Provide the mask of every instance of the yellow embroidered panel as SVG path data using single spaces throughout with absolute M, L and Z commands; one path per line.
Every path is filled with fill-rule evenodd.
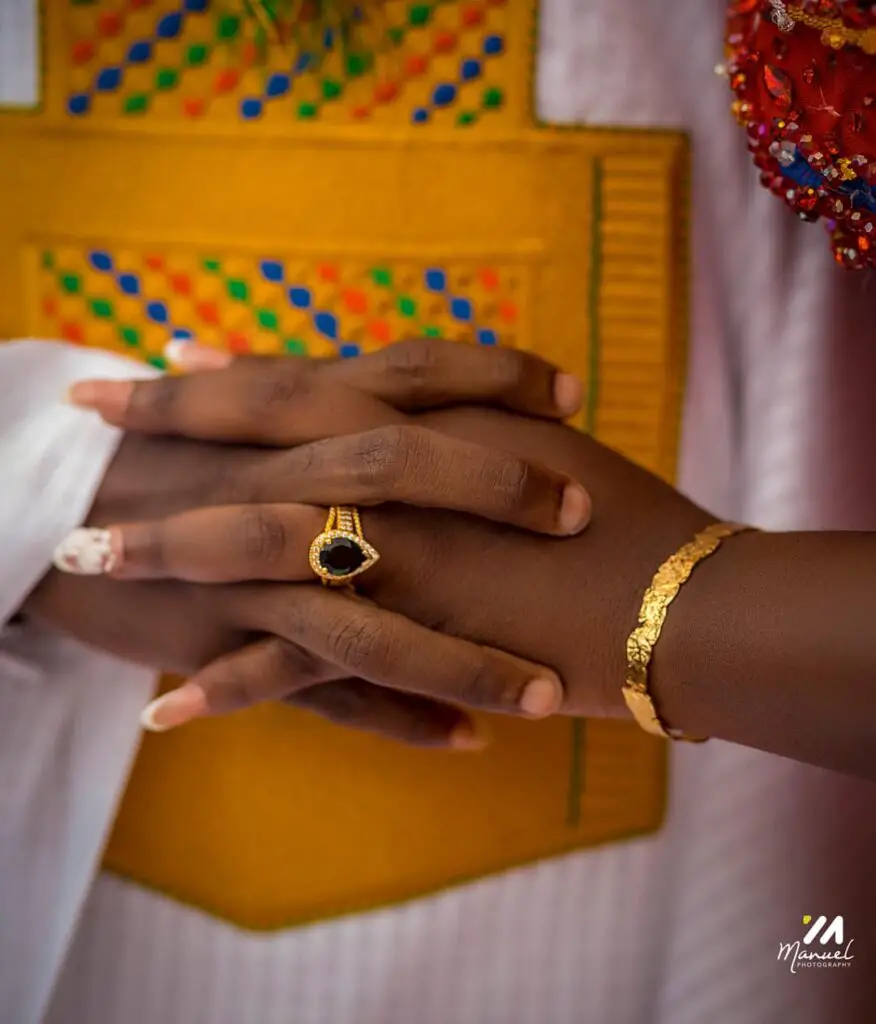
M 0 338 L 34 334 L 122 351 L 160 366 L 168 338 L 189 336 L 240 352 L 354 356 L 402 337 L 421 334 L 535 350 L 587 380 L 592 398 L 580 424 L 664 477 L 673 473 L 682 374 L 685 309 L 686 144 L 679 135 L 616 130 L 555 130 L 535 124 L 529 108 L 533 14 L 527 4 L 484 0 L 386 4 L 385 16 L 343 47 L 287 49 L 244 16 L 243 7 L 217 0 L 70 0 L 48 6 L 43 109 L 37 115 L 0 115 L 0 195 L 16 198 L 0 206 Z M 639 834 L 659 827 L 665 798 L 665 747 L 630 723 L 489 720 L 492 748 L 475 757 L 414 751 L 338 729 L 291 708 L 271 707 L 145 739 L 105 857 L 107 868 L 249 928 L 269 929 L 397 901 L 556 853 Z

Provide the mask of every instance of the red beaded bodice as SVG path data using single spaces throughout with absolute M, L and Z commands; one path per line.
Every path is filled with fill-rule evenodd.
M 876 0 L 731 0 L 728 20 L 726 72 L 735 96 L 733 111 L 748 133 L 749 146 L 764 185 L 781 197 L 802 219 L 826 221 L 838 263 L 856 269 L 876 266 Z

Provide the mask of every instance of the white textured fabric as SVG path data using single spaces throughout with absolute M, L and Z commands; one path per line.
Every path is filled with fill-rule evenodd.
M 0 107 L 34 107 L 40 102 L 40 7 L 39 0 L 1 0 L 0 5 Z
M 122 663 L 31 625 L 0 631 L 0 1021 L 7 1024 L 40 1020 L 93 874 L 108 821 L 137 741 L 137 712 L 151 692 L 154 674 Z M 26 341 L 0 345 L 0 463 L 3 485 L 0 489 L 0 623 L 9 618 L 49 567 L 53 548 L 86 515 L 105 465 L 116 449 L 118 432 L 63 402 L 65 391 L 75 380 L 94 375 L 109 377 L 130 376 L 133 364 L 110 355 L 46 342 Z
M 725 744 L 674 750 L 669 820 L 659 836 L 559 859 L 404 906 L 268 937 L 249 936 L 114 878 L 101 877 L 94 887 L 56 993 L 48 1024 L 657 1024 L 852 1024 L 872 1018 L 874 961 L 872 865 L 876 844 L 876 788 Z M 876 526 L 871 447 L 876 428 L 869 400 L 876 369 L 872 289 L 863 278 L 835 272 L 820 229 L 801 225 L 760 189 L 746 158 L 744 140 L 728 115 L 726 87 L 711 74 L 721 52 L 721 3 L 697 0 L 547 0 L 543 5 L 539 87 L 541 114 L 551 120 L 688 127 L 695 153 L 695 298 L 689 398 L 685 424 L 684 481 L 689 492 L 721 513 L 752 518 L 767 526 Z M 848 969 L 791 972 L 775 959 L 779 942 L 799 938 L 801 916 L 843 914 L 856 958 Z

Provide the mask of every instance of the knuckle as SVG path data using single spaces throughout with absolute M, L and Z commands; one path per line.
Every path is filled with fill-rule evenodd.
M 181 393 L 186 386 L 186 379 L 167 376 L 139 383 L 134 387 L 129 405 L 129 411 L 132 418 L 137 421 L 146 420 L 164 424 L 172 423 L 179 407 Z
M 491 487 L 498 506 L 502 511 L 511 512 L 526 504 L 531 490 L 533 479 L 532 467 L 524 460 L 511 456 L 500 458 L 489 474 Z
M 351 456 L 357 482 L 370 490 L 384 494 L 393 493 L 407 475 L 420 445 L 418 436 L 419 428 L 397 425 L 368 432 L 359 437 Z
M 416 339 L 389 346 L 385 351 L 386 371 L 395 385 L 399 386 L 413 398 L 430 392 L 441 372 L 445 360 L 446 346 L 436 339 Z
M 327 640 L 329 656 L 333 662 L 355 672 L 361 672 L 372 666 L 385 660 L 387 649 L 386 639 L 382 631 L 371 618 L 360 615 L 353 615 L 333 623 L 329 628 Z
M 284 411 L 307 398 L 313 390 L 313 378 L 306 365 L 295 362 L 281 372 L 275 367 L 258 367 L 258 371 L 253 376 L 245 393 L 247 411 L 260 417 Z
M 261 565 L 272 566 L 282 562 L 287 542 L 285 526 L 281 517 L 257 505 L 242 510 L 239 516 L 239 528 L 241 545 L 247 564 L 257 566 Z

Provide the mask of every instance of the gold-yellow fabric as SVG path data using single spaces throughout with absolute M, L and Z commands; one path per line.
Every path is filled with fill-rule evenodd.
M 0 338 L 35 334 L 124 351 L 161 365 L 162 346 L 176 332 L 239 351 L 351 355 L 417 332 L 535 350 L 587 380 L 592 400 L 580 424 L 663 476 L 672 475 L 682 377 L 686 282 L 686 144 L 679 134 L 617 130 L 558 130 L 536 123 L 531 106 L 535 13 L 526 2 L 386 3 L 377 50 L 328 51 L 310 64 L 223 0 L 66 0 L 45 7 L 43 106 L 33 113 L 0 114 Z M 491 718 L 492 747 L 478 757 L 420 752 L 334 728 L 301 712 L 273 706 L 145 739 L 106 852 L 105 867 L 246 927 L 268 929 L 397 901 L 552 854 L 647 832 L 660 824 L 665 798 L 665 746 L 627 722 L 523 722 Z

